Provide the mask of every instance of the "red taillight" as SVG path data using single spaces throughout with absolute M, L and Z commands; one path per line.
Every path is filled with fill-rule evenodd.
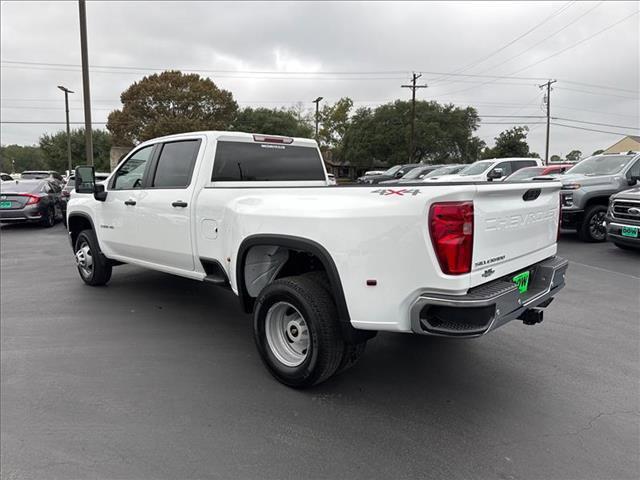
M 473 224 L 474 214 L 473 201 L 447 202 L 432 204 L 429 215 L 429 224 L 431 237 L 434 249 L 443 273 L 451 275 L 465 274 L 471 271 L 473 248 Z
M 31 205 L 36 204 L 40 201 L 40 197 L 35 195 L 26 194 L 22 196 L 29 197 L 29 199 L 26 204 L 27 205 Z
M 254 141 L 259 142 L 273 143 L 284 144 L 289 144 L 293 143 L 293 138 L 287 137 L 276 137 L 260 135 L 253 135 Z

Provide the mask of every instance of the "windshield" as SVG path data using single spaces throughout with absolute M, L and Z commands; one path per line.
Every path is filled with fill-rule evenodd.
M 476 175 L 481 174 L 491 166 L 495 162 L 491 161 L 479 161 L 481 162 L 476 162 L 470 165 L 459 172 L 459 175 Z
M 24 172 L 21 174 L 21 178 L 26 179 L 44 179 L 50 176 L 47 172 Z
M 383 173 L 383 175 L 387 175 L 392 176 L 399 170 L 401 169 L 402 165 L 397 165 L 390 168 Z
M 449 166 L 441 167 L 430 172 L 425 176 L 425 178 L 429 178 L 438 176 L 443 175 L 451 174 L 459 172 L 465 166 L 460 166 L 456 165 L 454 166 Z
M 430 167 L 425 167 L 421 168 L 415 168 L 411 170 L 401 178 L 404 180 L 406 179 L 410 179 L 423 178 L 420 176 L 424 175 L 425 171 L 429 170 Z
M 621 170 L 633 159 L 633 155 L 600 155 L 588 158 L 582 161 L 578 164 L 570 169 L 567 173 L 576 174 L 581 174 L 589 176 L 607 175 L 617 173 Z
M 42 186 L 42 182 L 38 181 L 18 181 L 10 183 L 3 183 L 0 187 L 0 191 L 3 193 L 32 193 L 39 192 Z
M 536 176 L 542 175 L 546 168 L 540 167 L 532 167 L 530 168 L 524 168 L 519 170 L 513 174 L 508 177 L 509 180 L 515 180 L 530 179 Z

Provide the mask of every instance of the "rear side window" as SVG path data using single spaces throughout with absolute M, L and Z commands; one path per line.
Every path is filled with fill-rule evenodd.
M 212 176 L 212 181 L 299 181 L 326 180 L 321 158 L 316 148 L 289 145 L 219 141 L 217 146 Z
M 523 168 L 528 167 L 533 167 L 538 166 L 535 160 L 530 160 L 532 161 L 517 161 L 511 162 L 512 166 L 512 171 L 514 172 Z
M 192 175 L 200 144 L 200 140 L 188 140 L 173 142 L 163 144 L 158 160 L 152 186 L 158 188 L 181 188 L 186 187 L 190 184 Z

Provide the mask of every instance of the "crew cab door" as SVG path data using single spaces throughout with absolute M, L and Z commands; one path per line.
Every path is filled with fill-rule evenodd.
M 133 151 L 129 156 L 118 168 L 111 178 L 107 187 L 107 196 L 104 202 L 96 202 L 97 232 L 101 245 L 107 256 L 115 256 L 133 258 L 140 258 L 143 254 L 143 240 L 146 233 L 138 228 L 138 213 L 136 206 L 142 197 L 144 184 L 148 175 L 151 160 L 156 149 L 155 145 L 149 145 Z
M 195 185 L 194 169 L 202 140 L 198 138 L 186 138 L 157 144 L 145 183 L 135 206 L 136 211 L 134 232 L 139 232 L 138 240 L 141 250 L 138 255 L 139 259 L 161 266 L 183 270 L 194 271 L 191 216 L 194 206 L 192 202 Z

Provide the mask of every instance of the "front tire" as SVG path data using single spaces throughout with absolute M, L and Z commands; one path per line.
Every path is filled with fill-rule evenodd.
M 112 267 L 101 252 L 98 243 L 94 230 L 84 230 L 78 236 L 75 245 L 75 254 L 78 271 L 82 280 L 88 285 L 93 286 L 98 286 L 105 285 L 110 280 L 112 272 Z
M 604 226 L 604 222 L 607 210 L 607 207 L 602 205 L 593 205 L 586 210 L 582 223 L 578 230 L 578 236 L 580 240 L 591 243 L 598 242 L 604 242 L 606 239 L 606 227 Z
M 263 362 L 272 375 L 283 384 L 295 388 L 305 388 L 321 383 L 334 374 L 340 365 L 343 357 L 344 346 L 337 318 L 337 312 L 333 299 L 327 290 L 309 278 L 301 276 L 280 279 L 265 287 L 257 298 L 254 313 L 254 340 Z

